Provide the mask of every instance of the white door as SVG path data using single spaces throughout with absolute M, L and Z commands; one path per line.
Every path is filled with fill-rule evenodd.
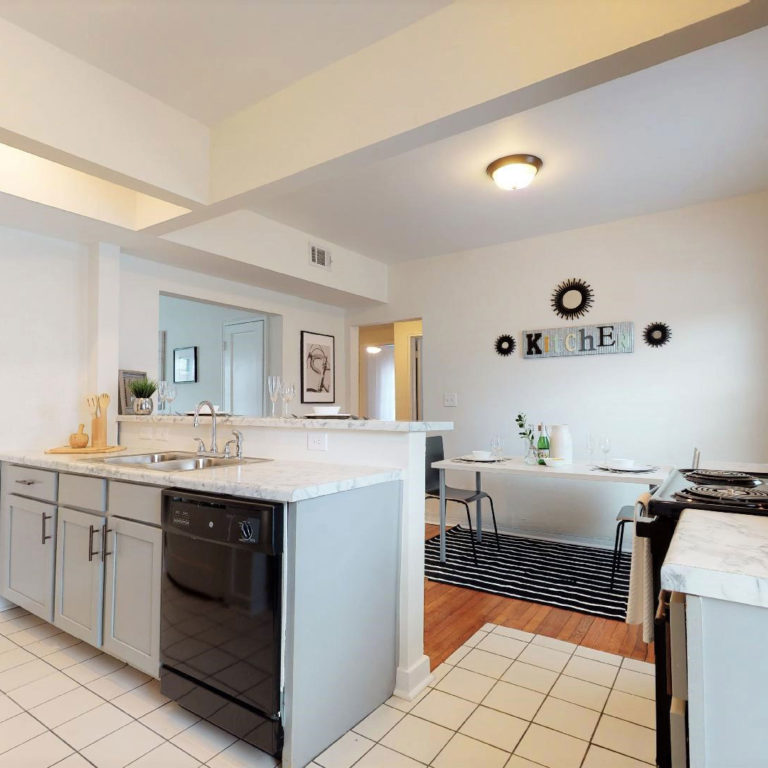
M 104 650 L 146 673 L 156 677 L 159 673 L 159 640 L 162 532 L 159 528 L 118 518 L 109 518 L 107 539 L 105 585 Z
M 94 646 L 101 646 L 103 605 L 103 579 L 104 565 L 102 553 L 105 517 L 59 507 L 57 529 L 55 607 L 53 624 Z
M 224 370 L 223 374 L 224 390 L 224 407 L 227 412 L 241 415 L 258 416 L 263 415 L 264 393 L 264 319 L 242 322 L 224 324 Z
M 50 622 L 53 618 L 54 566 L 56 523 L 56 506 L 8 494 L 3 497 L 0 526 L 2 565 L 0 576 L 3 596 L 25 609 Z

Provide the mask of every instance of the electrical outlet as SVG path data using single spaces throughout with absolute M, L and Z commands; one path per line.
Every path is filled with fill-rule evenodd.
M 453 392 L 445 392 L 443 397 L 443 401 L 444 407 L 458 407 L 458 397 L 457 393 Z
M 328 434 L 319 432 L 309 432 L 307 438 L 307 444 L 308 450 L 321 451 L 328 451 Z

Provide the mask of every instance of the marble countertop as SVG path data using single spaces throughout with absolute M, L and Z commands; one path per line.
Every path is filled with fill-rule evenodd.
M 385 421 L 366 419 L 279 418 L 261 418 L 219 415 L 217 421 L 218 425 L 310 430 L 314 429 L 323 430 L 406 432 L 441 432 L 454 430 L 454 422 L 431 422 Z M 166 425 L 175 424 L 193 425 L 193 416 L 165 415 L 152 414 L 148 416 L 121 415 L 116 418 L 118 422 Z M 209 417 L 207 414 L 200 414 L 204 424 Z
M 106 464 L 99 461 L 104 455 L 95 454 L 87 456 L 36 452 L 0 452 L 0 460 L 59 471 L 153 485 L 287 502 L 294 502 L 401 479 L 402 470 L 395 468 L 332 464 L 316 462 L 277 460 L 267 462 L 189 471 L 164 472 L 117 464 Z M 109 456 L 127 456 L 133 454 L 153 452 L 151 448 L 109 454 Z
M 661 585 L 664 589 L 755 606 L 768 607 L 768 517 L 691 509 L 683 511 L 661 570 Z

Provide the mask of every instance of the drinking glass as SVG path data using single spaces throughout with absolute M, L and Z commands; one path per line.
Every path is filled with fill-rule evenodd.
M 271 415 L 273 419 L 276 417 L 276 405 L 281 393 L 281 380 L 279 376 L 268 376 L 268 385 L 269 395 L 272 405 Z
M 168 411 L 170 415 L 172 412 L 172 402 L 176 399 L 177 395 L 177 389 L 176 385 L 171 382 L 166 382 L 165 395 L 165 399 L 168 406 Z
M 165 413 L 165 409 L 167 401 L 167 381 L 159 381 L 157 389 L 157 394 L 159 406 L 159 413 Z
M 600 449 L 604 456 L 604 462 L 606 462 L 611 449 L 610 439 L 606 436 L 602 436 L 600 440 Z
M 283 402 L 283 418 L 288 418 L 289 415 L 288 410 L 288 405 L 293 399 L 295 395 L 295 385 L 293 384 L 284 383 L 281 388 L 281 395 Z
M 493 453 L 494 457 L 498 459 L 502 458 L 503 452 L 503 437 L 499 434 L 494 434 L 491 439 L 490 444 L 491 452 Z

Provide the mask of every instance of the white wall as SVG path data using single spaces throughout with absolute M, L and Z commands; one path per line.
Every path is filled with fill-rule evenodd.
M 224 323 L 237 320 L 267 319 L 263 314 L 163 295 L 160 300 L 159 325 L 166 332 L 165 376 L 168 382 L 173 382 L 174 348 L 198 346 L 198 381 L 176 384 L 177 396 L 172 405 L 173 410 L 183 412 L 194 409 L 201 400 L 207 399 L 223 408 L 223 355 L 222 344 Z
M 282 316 L 282 366 L 284 379 L 295 383 L 298 391 L 300 380 L 300 332 L 304 330 L 333 335 L 336 339 L 336 402 L 343 406 L 346 402 L 346 371 L 345 310 L 234 282 L 215 278 L 191 271 L 170 267 L 123 254 L 121 262 L 120 307 L 120 368 L 147 371 L 150 376 L 156 377 L 158 357 L 159 303 L 160 293 L 178 295 Z M 310 407 L 301 405 L 298 394 L 291 410 L 297 414 L 309 411 Z
M 424 324 L 424 398 L 426 419 L 455 420 L 456 431 L 444 436 L 448 455 L 486 447 L 497 430 L 505 436 L 507 453 L 522 454 L 513 419 L 520 410 L 545 423 L 570 423 L 578 456 L 583 456 L 586 431 L 606 434 L 613 440 L 613 456 L 627 456 L 655 463 L 688 463 L 695 444 L 707 460 L 768 461 L 768 401 L 766 397 L 768 306 L 768 194 L 764 193 L 395 266 L 390 273 L 390 304 L 350 316 L 353 326 L 421 316 Z M 608 541 L 613 536 L 616 508 L 634 497 L 631 489 L 597 489 L 588 484 L 552 481 L 490 480 L 485 484 L 497 501 L 504 528 Z M 492 345 L 498 334 L 549 327 L 624 320 L 635 322 L 636 343 L 634 354 L 536 360 L 497 356 Z M 549 302 L 554 285 L 568 277 L 584 278 L 595 290 L 595 306 L 581 322 L 567 323 L 553 314 Z M 641 342 L 642 328 L 651 321 L 669 322 L 673 333 L 669 346 L 650 349 Z M 458 408 L 442 407 L 443 392 L 458 392 Z M 451 476 L 448 482 L 457 486 L 474 478 Z
M 0 227 L 0 404 L 0 447 L 11 449 L 41 449 L 64 444 L 81 420 L 90 434 L 90 419 L 84 402 L 89 360 L 87 344 L 88 274 L 88 251 L 83 246 Z

